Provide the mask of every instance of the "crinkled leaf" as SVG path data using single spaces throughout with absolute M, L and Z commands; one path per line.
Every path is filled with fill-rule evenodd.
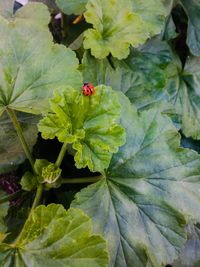
M 129 48 L 130 44 L 136 47 L 140 44 L 144 43 L 149 36 L 148 30 L 147 30 L 144 22 L 141 17 L 137 14 L 132 12 L 132 6 L 130 0 L 96 0 L 92 1 L 89 1 L 87 5 L 87 10 L 84 15 L 87 22 L 93 24 L 93 29 L 89 29 L 85 32 L 85 36 L 84 45 L 85 49 L 91 49 L 91 53 L 97 58 L 104 58 L 111 53 L 115 57 L 119 59 L 126 58 L 129 53 Z
M 84 214 L 80 209 L 71 209 L 67 211 L 60 205 L 52 204 L 46 207 L 42 206 L 37 207 L 33 212 L 30 218 L 26 222 L 21 235 L 14 247 L 8 245 L 3 243 L 0 246 L 0 261 L 3 266 L 9 266 L 24 267 L 32 266 L 37 267 L 46 266 L 51 267 L 60 266 L 79 267 L 107 267 L 108 258 L 106 250 L 106 241 L 100 236 L 92 234 L 92 226 L 90 218 Z
M 189 47 L 192 54 L 196 56 L 200 56 L 200 18 L 199 20 L 200 14 L 200 2 L 197 0 L 193 0 L 187 1 L 189 0 L 179 0 L 183 7 L 187 15 L 189 20 L 188 24 L 187 39 L 187 43 Z
M 4 173 L 9 172 L 17 168 L 19 164 L 21 164 L 26 158 L 24 151 L 16 133 L 15 129 L 9 117 L 5 113 L 0 119 L 0 173 Z M 36 124 L 38 122 L 39 118 L 35 116 L 23 114 L 24 113 L 17 113 L 17 116 L 20 123 L 21 124 L 26 141 L 31 150 L 37 140 L 38 130 Z
M 88 166 L 91 171 L 96 171 L 103 172 L 108 166 L 113 153 L 117 153 L 118 147 L 125 143 L 125 132 L 119 123 L 121 108 L 119 99 L 122 95 L 103 85 L 101 86 L 95 87 L 95 94 L 89 97 L 71 88 L 67 88 L 62 95 L 56 93 L 54 98 L 51 101 L 51 108 L 54 113 L 50 113 L 39 122 L 39 131 L 41 132 L 44 139 L 51 139 L 57 137 L 60 142 L 72 143 L 73 147 L 76 151 L 75 156 L 75 160 L 77 168 L 83 168 Z
M 52 96 L 54 90 L 59 88 L 64 85 L 69 85 L 77 87 L 81 86 L 81 76 L 77 69 L 78 65 L 78 61 L 75 56 L 74 52 L 61 45 L 52 44 L 52 37 L 49 31 L 37 26 L 32 23 L 31 17 L 25 24 L 20 16 L 13 21 L 8 21 L 0 17 L 0 34 L 1 38 L 0 47 L 0 115 L 6 107 L 31 113 L 38 113 L 48 110 L 48 98 Z M 46 22 L 46 15 L 43 11 L 47 9 L 44 5 L 37 3 L 33 3 L 29 5 L 34 5 L 38 7 L 33 14 L 33 20 L 37 19 L 48 24 L 49 18 Z M 18 14 L 23 14 L 24 17 L 31 16 L 27 5 L 22 9 L 20 9 Z
M 84 12 L 85 11 L 85 7 L 88 1 L 89 0 L 56 0 L 56 2 L 59 8 L 66 14 L 76 14 L 78 15 Z
M 173 267 L 198 267 L 200 262 L 200 232 L 199 225 L 190 225 L 188 226 L 187 227 L 188 239 L 183 249 L 180 254 L 179 259 L 177 260 L 173 263 Z
M 1 204 L 0 205 L 0 243 L 2 238 L 3 240 L 5 236 L 3 233 L 5 233 L 7 229 L 7 227 L 4 220 L 8 212 L 9 204 L 9 202 L 5 202 Z M 4 198 L 6 195 L 1 189 L 0 192 L 0 199 Z
M 157 110 L 151 110 L 142 112 L 139 116 L 127 101 L 123 104 L 124 110 L 122 124 L 126 129 L 127 135 L 127 142 L 113 157 L 105 178 L 95 184 L 88 187 L 77 194 L 72 206 L 81 208 L 93 219 L 94 223 L 95 231 L 104 235 L 108 242 L 110 255 L 111 259 L 110 266 L 117 266 L 121 267 L 130 266 L 144 267 L 148 258 L 154 267 L 162 266 L 167 263 L 171 263 L 173 259 L 177 256 L 186 239 L 185 223 L 189 219 L 200 220 L 200 187 L 199 183 L 200 157 L 197 153 L 191 150 L 185 149 L 179 147 L 180 137 L 178 133 L 168 117 L 160 115 Z

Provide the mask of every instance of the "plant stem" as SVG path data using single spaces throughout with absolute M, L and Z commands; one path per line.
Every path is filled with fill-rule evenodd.
M 39 184 L 37 188 L 37 189 L 34 201 L 32 205 L 30 213 L 28 217 L 28 218 L 30 217 L 33 210 L 38 206 L 42 195 L 43 189 L 43 185 L 41 184 Z
M 72 184 L 87 183 L 93 183 L 97 182 L 103 178 L 103 176 L 101 175 L 99 176 L 90 177 L 76 178 L 62 178 L 61 181 L 62 184 Z
M 16 198 L 21 195 L 22 191 L 23 190 L 20 190 L 16 192 L 8 195 L 5 197 L 0 199 L 0 204 L 2 204 L 8 201 L 10 201 Z
M 20 123 L 18 121 L 14 110 L 8 108 L 6 109 L 9 116 L 16 130 L 18 137 L 19 138 L 22 145 L 24 151 L 30 163 L 33 170 L 34 170 L 34 160 L 31 153 L 27 143 L 24 137 L 22 129 Z
M 56 167 L 60 167 L 61 164 L 66 152 L 67 148 L 67 142 L 63 143 L 63 144 L 59 154 L 55 164 Z

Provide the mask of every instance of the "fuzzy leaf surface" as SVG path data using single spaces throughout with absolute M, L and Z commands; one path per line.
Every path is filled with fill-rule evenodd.
M 1 243 L 0 248 L 0 261 L 3 266 L 9 266 L 13 265 L 17 267 L 26 267 L 30 266 L 37 267 L 45 266 L 52 267 L 58 266 L 81 267 L 106 267 L 107 265 L 108 259 L 105 240 L 100 236 L 92 234 L 92 226 L 90 218 L 84 214 L 80 209 L 71 209 L 67 211 L 61 205 L 51 204 L 46 207 L 42 205 L 36 208 L 29 219 L 26 222 L 23 231 L 14 248 L 13 248 L 7 244 Z
M 47 27 L 50 18 L 45 15 L 48 12 L 47 7 L 40 3 L 31 3 L 20 9 L 14 20 L 7 20 L 0 16 L 0 34 L 1 38 L 0 47 L 0 115 L 8 107 L 12 109 L 37 114 L 48 110 L 48 98 L 52 96 L 54 90 L 59 88 L 64 85 L 76 86 L 77 87 L 81 86 L 81 76 L 77 69 L 78 65 L 78 61 L 73 51 L 61 45 L 53 44 L 51 35 Z M 33 21 L 40 21 L 40 26 L 36 23 Z M 35 7 L 33 13 L 32 9 L 33 5 Z M 42 25 L 46 25 L 45 30 Z
M 64 90 L 62 95 L 56 93 L 54 97 L 51 101 L 51 110 L 55 113 L 50 113 L 40 121 L 38 128 L 44 139 L 52 139 L 56 136 L 60 142 L 65 142 L 73 144 L 73 148 L 76 150 L 75 159 L 76 165 L 79 169 L 88 166 L 91 171 L 96 171 L 103 172 L 108 166 L 113 153 L 117 152 L 119 147 L 125 143 L 125 130 L 120 126 L 119 122 L 121 114 L 121 107 L 119 99 L 121 95 L 110 88 L 105 86 L 99 86 L 95 88 L 95 94 L 89 97 L 71 88 Z
M 24 151 L 11 121 L 6 113 L 0 117 L 0 170 L 0 174 L 4 173 L 9 172 L 17 168 L 19 164 L 21 164 L 26 158 Z M 23 113 L 17 113 L 18 120 L 21 126 L 27 143 L 31 151 L 37 139 L 38 130 L 36 125 L 39 119 L 38 116 L 33 116 L 29 114 L 28 115 Z
M 180 148 L 180 136 L 168 117 L 160 115 L 157 110 L 144 111 L 139 115 L 127 101 L 124 104 L 124 114 L 122 124 L 125 128 L 127 133 L 127 142 L 113 157 L 105 178 L 97 183 L 87 187 L 77 194 L 72 206 L 81 208 L 93 219 L 95 231 L 104 235 L 108 242 L 110 255 L 110 266 L 123 267 L 130 266 L 145 267 L 148 259 L 153 267 L 162 266 L 172 261 L 178 254 L 186 239 L 185 223 L 190 219 L 199 220 L 200 202 L 199 184 L 200 178 L 199 172 L 200 168 L 200 156 L 195 152 L 191 150 Z

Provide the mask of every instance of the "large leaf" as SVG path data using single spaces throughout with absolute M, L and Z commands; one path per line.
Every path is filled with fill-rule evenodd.
M 10 119 L 5 113 L 0 119 L 0 170 L 0 174 L 7 172 L 11 172 L 10 171 L 17 168 L 19 164 L 21 164 L 26 158 L 26 156 L 23 149 L 21 144 L 18 138 L 15 130 Z M 26 139 L 28 145 L 31 150 L 33 146 L 36 143 L 37 137 L 38 132 L 36 124 L 38 122 L 39 118 L 33 116 L 20 113 L 21 114 L 17 114 L 18 119 L 22 127 L 23 133 Z
M 72 143 L 73 147 L 76 151 L 75 158 L 77 168 L 83 168 L 88 166 L 91 171 L 96 171 L 103 172 L 108 166 L 113 153 L 117 152 L 119 147 L 125 143 L 125 132 L 119 123 L 121 108 L 119 97 L 122 95 L 113 91 L 110 87 L 100 86 L 95 88 L 95 94 L 89 97 L 71 88 L 67 88 L 60 96 L 57 92 L 51 102 L 51 108 L 54 113 L 50 113 L 43 119 L 39 122 L 39 130 L 42 134 L 42 137 L 45 139 L 57 137 L 60 142 Z
M 6 18 L 12 17 L 13 13 L 14 2 L 16 1 L 12 0 L 0 0 L 0 15 Z
M 104 179 L 95 184 L 88 187 L 77 194 L 72 206 L 82 208 L 89 216 L 93 218 L 95 231 L 103 234 L 108 241 L 111 260 L 109 266 L 117 266 L 121 267 L 130 266 L 144 267 L 148 258 L 154 267 L 162 266 L 167 263 L 171 263 L 178 254 L 186 239 L 185 223 L 189 219 L 200 220 L 200 206 L 200 177 L 199 173 L 200 167 L 200 156 L 195 152 L 191 150 L 180 148 L 180 137 L 175 128 L 168 117 L 161 116 L 157 110 L 151 110 L 143 112 L 139 115 L 127 101 L 123 104 L 124 110 L 124 116 L 121 124 L 126 128 L 127 136 L 127 142 L 113 157 L 109 168 Z
M 0 243 L 1 241 L 1 237 L 4 237 L 3 236 L 3 235 L 1 236 L 2 233 L 5 233 L 7 229 L 7 227 L 5 223 L 5 217 L 7 214 L 9 206 L 9 202 L 5 202 L 1 204 L 0 205 Z M 4 198 L 6 195 L 1 189 L 0 192 L 0 199 Z
M 59 8 L 66 14 L 78 14 L 76 15 L 83 13 L 85 11 L 85 7 L 88 1 L 89 0 L 56 0 L 56 2 Z
M 192 54 L 196 56 L 200 56 L 200 19 L 199 21 L 200 13 L 200 2 L 197 0 L 189 0 L 191 1 L 185 0 L 179 0 L 183 7 L 187 15 L 189 20 L 188 25 L 187 39 L 187 43 L 189 47 Z
M 8 21 L 0 17 L 0 34 L 1 38 L 0 47 L 0 115 L 7 107 L 14 109 L 37 114 L 48 109 L 48 98 L 53 95 L 53 91 L 63 85 L 69 85 L 78 87 L 81 86 L 81 78 L 80 73 L 76 70 L 78 66 L 78 61 L 75 56 L 75 53 L 61 45 L 52 44 L 52 37 L 48 29 L 37 25 L 34 21 L 36 19 L 40 21 L 41 25 L 48 24 L 49 18 L 46 21 L 46 12 L 47 8 L 42 4 L 38 3 L 31 3 L 19 10 L 18 15 L 14 21 Z M 35 7 L 32 12 L 33 5 Z M 29 19 L 22 19 L 29 17 Z
M 52 204 L 48 206 L 40 206 L 35 209 L 31 216 L 26 222 L 22 233 L 14 246 L 12 245 L 2 243 L 0 246 L 0 258 L 1 266 L 9 266 L 24 267 L 28 266 L 39 267 L 44 266 L 53 267 L 58 266 L 81 267 L 107 267 L 108 258 L 106 250 L 106 244 L 102 237 L 92 234 L 92 226 L 91 221 L 80 209 L 71 209 L 67 211 L 60 205 Z

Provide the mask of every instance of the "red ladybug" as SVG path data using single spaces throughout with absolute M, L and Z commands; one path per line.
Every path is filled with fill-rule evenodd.
M 95 93 L 94 86 L 90 83 L 84 83 L 83 86 L 82 93 L 87 96 L 90 96 Z

